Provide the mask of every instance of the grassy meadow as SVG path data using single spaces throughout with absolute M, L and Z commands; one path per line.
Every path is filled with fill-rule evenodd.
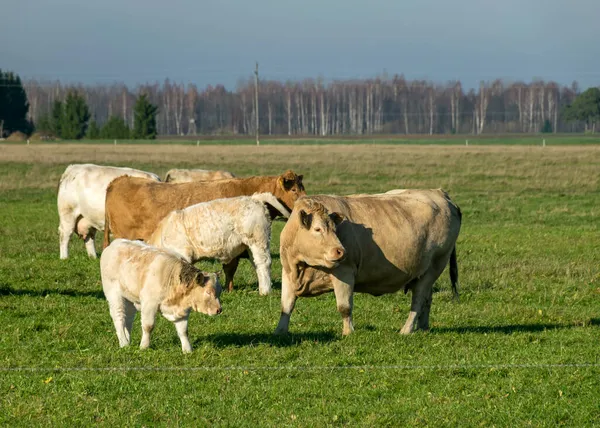
M 469 145 L 269 145 L 265 147 L 214 145 L 0 144 L 0 426 L 76 425 L 135 426 L 464 426 L 594 426 L 600 422 L 600 145 Z M 274 293 L 259 297 L 256 277 L 248 260 L 241 261 L 234 292 L 222 294 L 223 314 L 212 318 L 195 312 L 190 317 L 189 336 L 195 352 L 184 356 L 173 324 L 158 315 L 150 350 L 140 351 L 141 327 L 137 316 L 130 348 L 120 349 L 101 287 L 98 260 L 87 259 L 82 240 L 72 237 L 69 260 L 59 260 L 56 203 L 57 182 L 68 163 L 86 163 L 136 167 L 163 175 L 172 166 L 230 170 L 240 176 L 278 174 L 289 168 L 302 175 L 308 194 L 378 192 L 396 188 L 445 188 L 463 211 L 463 224 L 457 247 L 461 301 L 452 301 L 447 270 L 436 284 L 431 313 L 431 330 L 406 337 L 399 334 L 410 308 L 410 295 L 355 296 L 354 334 L 343 339 L 333 293 L 310 299 L 299 299 L 291 319 L 289 337 L 273 337 L 280 310 L 279 234 L 284 223 L 274 222 L 272 248 Z M 203 262 L 207 271 L 220 266 Z

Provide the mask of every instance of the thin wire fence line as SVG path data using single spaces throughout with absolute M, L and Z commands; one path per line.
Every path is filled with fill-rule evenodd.
M 552 364 L 517 363 L 513 364 L 465 364 L 443 365 L 352 365 L 330 366 L 206 366 L 181 367 L 127 366 L 103 367 L 0 367 L 0 371 L 5 373 L 12 372 L 153 372 L 220 372 L 239 371 L 243 372 L 274 371 L 293 371 L 304 372 L 327 371 L 362 371 L 385 370 L 399 370 L 414 371 L 418 370 L 433 371 L 474 370 L 496 370 L 519 369 L 560 369 L 583 368 L 600 368 L 600 363 L 562 363 Z

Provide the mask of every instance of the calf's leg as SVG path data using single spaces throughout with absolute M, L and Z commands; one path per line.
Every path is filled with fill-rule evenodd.
M 188 329 L 188 317 L 181 319 L 174 322 L 177 332 L 181 342 L 182 348 L 183 353 L 192 353 L 192 347 L 189 341 L 187 333 Z
M 229 292 L 233 291 L 233 279 L 239 263 L 239 256 L 235 258 L 230 262 L 226 264 L 223 264 L 223 270 L 225 274 L 227 287 Z
M 126 327 L 126 315 L 127 311 L 126 308 L 128 303 L 131 304 L 127 300 L 117 293 L 112 293 L 105 295 L 109 304 L 110 315 L 111 315 L 119 342 L 120 347 L 124 347 L 130 345 L 130 333 Z
M 158 307 L 152 304 L 146 304 L 142 301 L 141 308 L 141 315 L 142 333 L 142 337 L 140 345 L 140 349 L 147 349 L 150 344 L 150 336 L 152 331 L 154 327 L 155 318 Z
M 266 245 L 251 245 L 250 249 L 258 278 L 259 290 L 259 295 L 268 295 L 271 291 L 271 278 L 270 274 L 271 266 L 271 258 L 268 240 Z
M 127 342 L 130 343 L 131 334 L 135 317 L 137 312 L 135 305 L 131 302 L 126 299 L 124 303 L 125 311 L 125 326 L 126 330 Z

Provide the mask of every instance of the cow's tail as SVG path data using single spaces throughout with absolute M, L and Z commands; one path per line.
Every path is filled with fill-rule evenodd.
M 458 286 L 458 268 L 456 252 L 456 244 L 453 248 L 450 258 L 450 276 L 453 294 L 453 298 L 458 301 L 459 299 L 459 294 L 457 286 Z
M 277 199 L 273 194 L 267 192 L 263 193 L 257 193 L 251 196 L 254 199 L 270 205 L 276 210 L 282 214 L 285 218 L 289 218 L 290 213 Z
M 452 251 L 450 258 L 449 265 L 450 269 L 450 277 L 452 288 L 453 294 L 453 298 L 458 301 L 459 300 L 458 283 L 458 268 L 456 250 L 456 244 L 455 244 Z M 459 222 L 462 222 L 462 213 L 459 207 L 455 204 L 457 211 Z
M 104 230 L 103 249 L 104 249 L 109 246 L 110 242 L 110 222 L 108 209 L 107 211 L 105 206 L 105 221 Z

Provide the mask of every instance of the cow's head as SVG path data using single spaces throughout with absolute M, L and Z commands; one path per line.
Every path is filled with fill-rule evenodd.
M 345 259 L 346 251 L 336 233 L 336 227 L 345 219 L 340 213 L 330 212 L 320 203 L 309 199 L 302 199 L 297 203 L 291 218 L 297 227 L 294 242 L 294 249 L 298 259 L 310 266 L 320 266 L 328 268 L 335 268 Z
M 216 315 L 221 313 L 222 309 L 220 301 L 220 296 L 222 288 L 218 278 L 218 275 L 214 273 L 208 273 L 200 272 L 196 275 L 195 282 L 194 297 L 192 300 L 192 309 L 210 316 Z
M 302 183 L 303 175 L 298 175 L 291 170 L 288 170 L 277 178 L 277 182 L 274 196 L 291 212 L 297 199 L 302 196 L 306 195 L 305 189 Z

